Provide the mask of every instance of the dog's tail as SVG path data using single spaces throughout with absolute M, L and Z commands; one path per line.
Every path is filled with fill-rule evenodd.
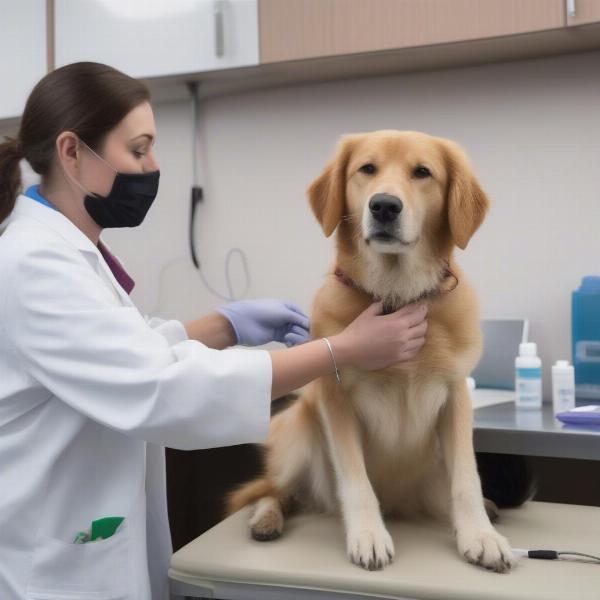
M 261 478 L 247 483 L 229 493 L 226 500 L 226 514 L 230 515 L 251 503 L 265 496 L 271 495 L 275 495 L 275 487 L 269 479 L 265 478 Z

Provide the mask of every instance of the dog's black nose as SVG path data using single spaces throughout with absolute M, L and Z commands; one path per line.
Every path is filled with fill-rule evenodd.
M 388 223 L 394 221 L 402 210 L 403 206 L 402 202 L 398 197 L 385 193 L 377 193 L 369 200 L 369 208 L 373 218 L 381 223 Z

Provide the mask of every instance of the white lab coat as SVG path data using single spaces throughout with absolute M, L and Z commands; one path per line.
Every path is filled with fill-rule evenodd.
M 20 197 L 0 236 L 0 600 L 59 600 L 167 600 L 167 570 L 171 549 L 166 508 L 164 446 L 186 450 L 264 441 L 268 430 L 271 387 L 271 362 L 267 351 L 238 349 L 216 351 L 188 338 L 181 322 L 144 319 L 114 277 L 95 245 L 63 215 L 25 196 Z M 92 520 L 106 516 L 126 517 L 116 534 L 105 540 L 83 544 L 72 544 L 76 532 L 88 529 Z

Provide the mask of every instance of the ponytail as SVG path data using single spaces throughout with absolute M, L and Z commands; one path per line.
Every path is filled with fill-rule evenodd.
M 150 99 L 150 93 L 145 84 L 107 65 L 90 62 L 78 62 L 61 67 L 47 74 L 35 86 L 27 100 L 21 119 L 19 132 L 16 139 L 6 138 L 5 142 L 0 143 L 0 225 L 13 210 L 22 185 L 19 161 L 25 159 L 42 180 L 49 176 L 55 153 L 56 139 L 62 131 L 72 131 L 94 151 L 99 150 L 106 136 L 133 108 Z
M 17 140 L 11 138 L 5 137 L 5 142 L 0 143 L 0 224 L 7 218 L 14 208 L 17 196 L 21 189 L 22 183 L 21 178 L 20 161 L 23 157 Z

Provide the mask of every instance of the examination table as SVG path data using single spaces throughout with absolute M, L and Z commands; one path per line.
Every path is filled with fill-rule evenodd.
M 451 530 L 442 524 L 427 520 L 409 521 L 386 520 L 386 524 L 394 540 L 396 554 L 394 562 L 383 570 L 369 572 L 350 563 L 346 555 L 343 527 L 340 518 L 311 514 L 300 514 L 286 519 L 283 536 L 276 541 L 260 542 L 251 539 L 247 527 L 248 509 L 242 509 L 173 554 L 169 573 L 173 598 L 214 598 L 226 600 L 352 600 L 375 598 L 446 600 L 600 600 L 600 563 L 521 558 L 516 568 L 509 574 L 499 574 L 467 564 L 458 554 Z M 521 508 L 501 510 L 497 528 L 515 548 L 568 550 L 600 555 L 600 508 L 595 507 L 537 502 L 530 502 Z

